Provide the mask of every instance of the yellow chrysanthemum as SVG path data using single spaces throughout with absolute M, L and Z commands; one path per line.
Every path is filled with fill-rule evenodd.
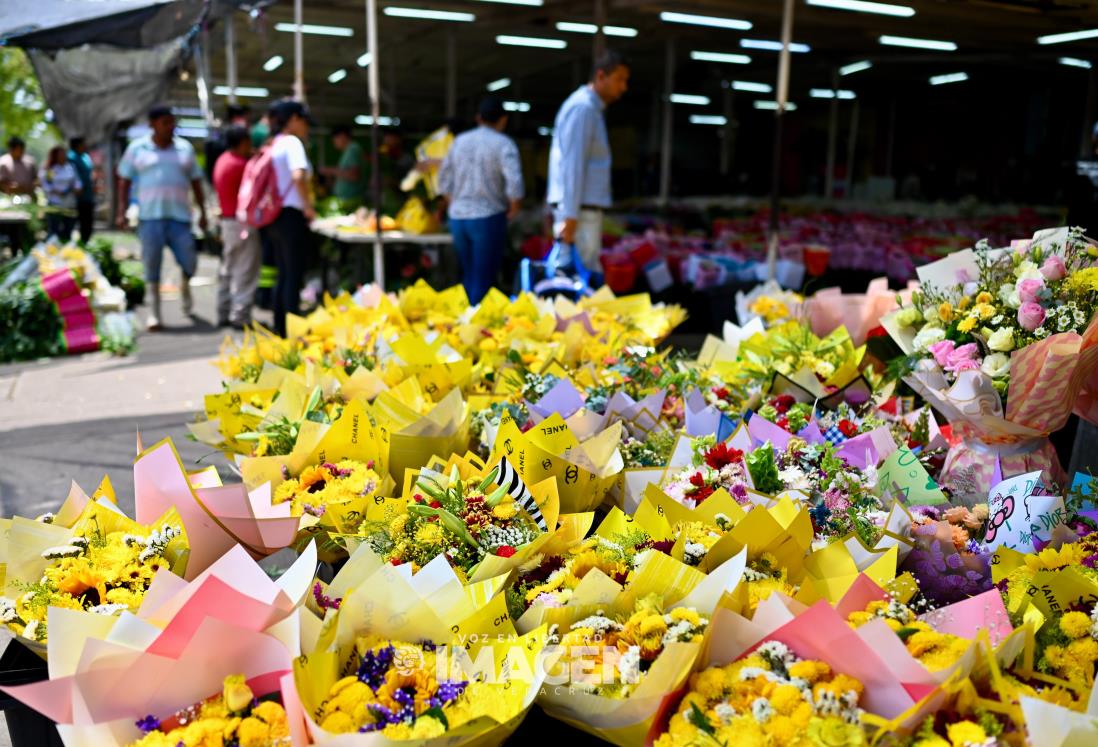
M 950 742 L 953 747 L 968 747 L 968 745 L 977 745 L 982 744 L 989 738 L 986 732 L 980 725 L 968 720 L 964 720 L 949 725 L 946 730 Z
M 1078 611 L 1071 611 L 1063 615 L 1060 620 L 1059 625 L 1061 631 L 1071 639 L 1077 639 L 1087 635 L 1090 631 L 1091 621 L 1087 615 Z
M 1055 570 L 1070 565 L 1081 564 L 1086 555 L 1083 549 L 1077 544 L 1064 544 L 1058 549 L 1051 547 L 1046 548 L 1036 555 L 1030 554 L 1025 555 L 1024 562 L 1031 571 L 1048 570 Z

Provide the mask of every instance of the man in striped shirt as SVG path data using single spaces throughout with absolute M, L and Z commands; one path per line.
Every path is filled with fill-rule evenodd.
M 524 192 L 524 187 L 518 148 L 511 138 L 503 134 L 508 118 L 500 101 L 492 96 L 481 102 L 477 119 L 479 126 L 456 137 L 439 171 L 439 190 L 448 199 L 448 213 L 456 251 L 462 266 L 463 284 L 471 304 L 478 304 L 496 281 L 508 239 L 507 220 L 518 212 Z

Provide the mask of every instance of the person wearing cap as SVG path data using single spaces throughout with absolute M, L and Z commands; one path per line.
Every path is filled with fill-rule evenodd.
M 161 330 L 160 285 L 164 245 L 170 248 L 183 273 L 181 288 L 184 314 L 193 315 L 193 299 L 189 283 L 197 267 L 197 256 L 191 224 L 192 213 L 189 191 L 199 209 L 199 225 L 204 232 L 207 228 L 207 217 L 201 181 L 202 173 L 193 148 L 185 139 L 175 136 L 176 121 L 171 109 L 165 106 L 155 106 L 149 110 L 148 119 L 152 132 L 131 142 L 125 151 L 117 169 L 119 178 L 118 227 L 127 227 L 125 212 L 129 204 L 131 187 L 136 180 L 136 198 L 139 214 L 137 233 L 141 243 L 149 305 L 147 328 L 151 331 Z
M 447 198 L 450 224 L 455 249 L 462 267 L 463 282 L 470 304 L 478 304 L 496 281 L 508 239 L 507 220 L 518 212 L 525 191 L 518 149 L 514 141 L 503 133 L 509 120 L 501 102 L 492 96 L 481 101 L 477 118 L 478 127 L 456 136 L 439 170 L 439 191 Z
M 283 206 L 277 218 L 270 224 L 261 229 L 261 234 L 269 241 L 274 250 L 277 270 L 277 278 L 273 296 L 274 327 L 278 334 L 286 336 L 286 314 L 299 314 L 299 304 L 311 234 L 309 226 L 315 215 L 309 184 L 313 169 L 307 157 L 304 146 L 312 120 L 308 110 L 301 102 L 286 98 L 273 103 L 268 112 L 268 119 L 273 137 L 270 147 L 277 188 Z
M 562 105 L 556 116 L 550 149 L 547 200 L 553 211 L 554 236 L 573 255 L 561 257 L 566 264 L 574 260 L 577 273 L 593 285 L 601 282 L 601 266 L 600 262 L 603 210 L 611 206 L 611 154 L 604 114 L 606 107 L 621 98 L 628 88 L 629 65 L 616 51 L 607 50 L 595 60 L 590 82 L 576 90 Z

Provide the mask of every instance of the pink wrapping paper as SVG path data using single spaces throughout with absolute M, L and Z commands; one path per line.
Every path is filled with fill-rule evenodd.
M 845 294 L 838 288 L 827 288 L 819 291 L 805 302 L 805 316 L 810 321 L 813 333 L 822 338 L 841 326 L 846 328 L 855 347 L 865 343 L 868 332 L 879 325 L 881 316 L 897 309 L 896 298 L 899 294 L 905 303 L 909 301 L 916 284 L 910 281 L 907 289 L 899 292 L 889 290 L 887 278 L 879 278 L 870 282 L 865 293 L 855 294 Z
M 76 329 L 66 330 L 63 332 L 64 340 L 67 352 L 74 354 L 78 353 L 96 351 L 99 347 L 99 339 L 94 327 L 82 327 Z
M 62 269 L 49 274 L 41 278 L 41 284 L 44 291 L 49 298 L 55 302 L 63 298 L 80 293 L 80 289 L 69 269 Z

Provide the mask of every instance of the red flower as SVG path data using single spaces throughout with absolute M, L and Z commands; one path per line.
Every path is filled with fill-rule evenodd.
M 838 427 L 841 433 L 848 438 L 851 438 L 857 434 L 858 430 L 858 425 L 847 419 L 843 419 L 838 423 Z
M 731 394 L 729 390 L 725 387 L 715 387 L 712 391 L 715 396 L 722 400 L 726 401 L 731 399 Z
M 774 398 L 772 403 L 777 411 L 782 414 L 786 413 L 795 404 L 795 400 L 793 396 L 788 394 L 784 394 Z
M 516 549 L 511 546 L 505 545 L 498 548 L 495 553 L 496 556 L 506 558 L 512 557 L 516 553 Z
M 413 499 L 415 503 L 421 503 L 425 502 L 421 494 L 416 493 L 415 495 L 414 493 Z
M 394 566 L 398 566 L 402 564 L 401 563 L 400 559 L 394 557 L 394 558 L 390 559 L 390 564 Z
M 789 428 L 789 424 L 788 420 L 784 415 L 776 421 L 776 425 L 783 429 L 788 430 Z
M 441 503 L 437 500 L 433 500 L 429 503 L 429 507 L 437 509 L 441 507 Z
M 705 453 L 704 459 L 706 464 L 713 469 L 720 469 L 725 466 L 741 459 L 743 455 L 742 451 L 734 448 L 729 448 L 726 443 L 722 442 L 717 444 Z
M 690 484 L 696 487 L 705 487 L 705 481 L 704 477 L 701 472 L 697 472 L 689 478 Z

